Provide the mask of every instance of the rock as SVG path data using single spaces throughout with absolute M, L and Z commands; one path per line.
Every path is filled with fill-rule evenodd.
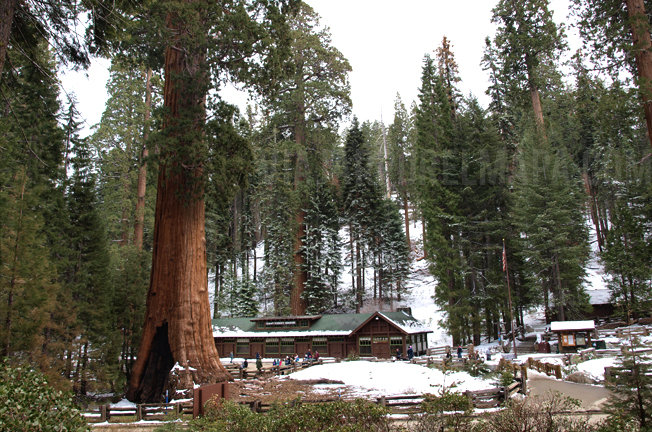
M 585 384 L 598 384 L 598 381 L 594 379 L 585 373 L 583 372 L 574 372 L 566 377 L 566 380 L 569 381 L 576 383 Z

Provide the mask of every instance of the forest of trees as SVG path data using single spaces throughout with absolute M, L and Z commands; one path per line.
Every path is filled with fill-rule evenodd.
M 497 338 L 502 324 L 509 332 L 511 321 L 502 256 L 505 243 L 516 325 L 522 325 L 525 312 L 542 306 L 549 321 L 581 318 L 589 306 L 584 282 L 592 248 L 597 250 L 615 302 L 628 318 L 649 311 L 652 304 L 652 89 L 652 49 L 648 1 L 572 0 L 572 10 L 587 50 L 569 54 L 564 27 L 553 22 L 548 0 L 498 1 L 492 13 L 497 32 L 487 37 L 481 67 L 489 74 L 489 107 L 459 92 L 461 77 L 453 42 L 445 37 L 423 56 L 418 100 L 405 103 L 397 93 L 391 124 L 380 120 L 359 122 L 352 107 L 348 59 L 332 44 L 330 30 L 308 4 L 295 0 L 242 0 L 216 5 L 198 1 L 90 1 L 86 10 L 73 1 L 6 1 L 0 8 L 0 36 L 1 95 L 0 142 L 0 357 L 43 369 L 57 386 L 83 394 L 100 389 L 129 393 L 132 400 L 156 400 L 174 363 L 195 368 L 181 379 L 186 386 L 224 373 L 211 338 L 210 318 L 294 315 L 389 310 L 405 298 L 411 261 L 426 259 L 437 284 L 433 297 L 445 316 L 442 324 L 457 343 Z M 74 96 L 63 92 L 56 75 L 66 67 L 86 68 L 94 55 L 111 59 L 108 97 L 101 120 L 84 139 Z M 234 82 L 252 92 L 253 101 L 244 113 L 218 96 L 226 82 Z M 416 221 L 423 231 L 423 245 L 410 242 Z M 86 35 L 76 32 L 76 19 L 88 15 Z

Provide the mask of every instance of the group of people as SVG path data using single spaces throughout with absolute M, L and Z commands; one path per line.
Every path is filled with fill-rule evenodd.
M 283 359 L 273 359 L 272 367 L 274 367 L 282 365 L 291 366 L 291 365 L 300 363 L 302 360 L 298 353 L 293 356 L 287 356 Z M 309 348 L 303 360 L 305 362 L 319 361 L 320 355 L 318 351 L 315 351 L 314 356 L 313 354 Z M 256 356 L 256 367 L 259 372 L 263 370 L 262 360 L 260 355 L 257 351 Z M 248 368 L 248 361 L 246 357 L 243 362 L 238 367 L 245 370 Z M 233 363 L 234 356 L 233 352 L 230 352 L 230 362 Z
M 467 346 L 468 355 L 467 356 L 469 360 L 480 360 L 481 354 L 477 351 L 472 343 Z M 463 348 L 461 344 L 458 344 L 456 351 L 457 356 L 458 360 L 463 358 Z M 447 347 L 446 350 L 445 359 L 448 360 L 452 359 L 451 347 Z M 491 354 L 489 351 L 486 352 L 487 360 L 491 360 Z
M 412 359 L 414 356 L 414 352 L 412 346 L 410 345 L 407 350 L 407 356 L 408 360 L 412 360 Z M 402 352 L 400 348 L 397 348 L 396 353 L 396 359 L 399 360 L 403 358 L 402 356 Z

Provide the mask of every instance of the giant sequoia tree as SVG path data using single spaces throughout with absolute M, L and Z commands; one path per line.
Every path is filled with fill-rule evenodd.
M 302 198 L 310 194 L 308 178 L 320 177 L 322 153 L 326 147 L 336 141 L 335 135 L 339 120 L 350 112 L 351 106 L 348 72 L 352 69 L 350 64 L 336 48 L 331 45 L 331 37 L 328 27 L 321 28 L 319 16 L 308 4 L 301 2 L 296 16 L 289 20 L 292 41 L 291 48 L 291 73 L 282 81 L 279 97 L 268 102 L 281 118 L 279 123 L 283 129 L 291 132 L 296 145 L 292 157 L 294 174 L 293 189 L 298 197 L 299 208 L 295 209 L 294 278 L 294 285 L 291 296 L 291 312 L 296 315 L 304 315 L 309 304 L 304 293 L 307 284 L 313 284 L 309 270 L 311 266 L 310 257 L 305 251 L 306 231 L 314 228 L 305 224 L 306 213 L 305 208 L 309 206 L 309 200 Z
M 579 20 L 580 34 L 591 48 L 592 59 L 605 68 L 610 70 L 615 77 L 625 65 L 637 78 L 637 82 L 644 110 L 648 132 L 648 138 L 652 145 L 652 85 L 652 40 L 650 32 L 651 28 L 649 17 L 651 7 L 649 3 L 643 0 L 572 0 L 573 9 Z
M 543 128 L 544 120 L 540 91 L 546 84 L 545 76 L 542 72 L 544 64 L 554 59 L 565 47 L 565 42 L 563 29 L 555 24 L 548 8 L 549 0 L 531 0 L 523 1 L 501 0 L 493 10 L 493 16 L 492 21 L 499 26 L 494 42 L 498 48 L 500 68 L 505 76 L 507 86 L 515 90 L 529 90 L 533 113 L 538 126 Z M 543 129 L 539 132 L 545 133 Z
M 181 378 L 181 385 L 191 388 L 193 382 L 207 382 L 228 379 L 229 375 L 222 366 L 212 338 L 207 284 L 204 198 L 205 181 L 212 167 L 210 155 L 214 155 L 216 149 L 209 150 L 206 116 L 206 103 L 212 77 L 217 80 L 216 87 L 225 79 L 230 78 L 260 89 L 273 81 L 273 74 L 278 72 L 287 54 L 285 15 L 291 1 L 252 1 L 228 1 L 212 4 L 200 1 L 168 1 L 155 4 L 165 15 L 168 45 L 165 55 L 164 120 L 160 138 L 160 155 L 151 280 L 143 333 L 128 392 L 129 400 L 150 401 L 159 400 L 169 371 L 176 362 L 186 369 Z M 222 130 L 229 135 L 230 130 L 227 124 Z M 209 123 L 222 120 L 219 116 Z

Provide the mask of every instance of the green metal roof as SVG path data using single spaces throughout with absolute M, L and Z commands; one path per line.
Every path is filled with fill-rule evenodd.
M 263 337 L 271 335 L 286 336 L 316 335 L 320 334 L 329 335 L 346 335 L 354 331 L 376 313 L 362 313 L 358 314 L 343 314 L 323 315 L 312 323 L 310 328 L 272 328 L 256 329 L 256 323 L 250 318 L 234 318 L 212 319 L 214 336 L 233 337 L 254 337 L 258 336 Z M 422 333 L 431 333 L 432 331 L 413 317 L 403 312 L 377 312 L 407 334 Z

